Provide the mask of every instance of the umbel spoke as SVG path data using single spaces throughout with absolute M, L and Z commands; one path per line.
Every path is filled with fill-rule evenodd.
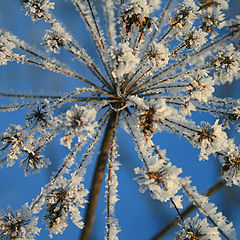
M 151 240 L 157 240 L 161 239 L 170 231 L 179 223 L 179 218 L 177 217 L 167 224 L 165 228 L 164 228 L 153 237 L 152 236 Z M 215 184 L 207 190 L 204 194 L 205 196 L 209 197 L 213 195 L 220 189 L 225 185 L 225 181 L 223 180 L 221 180 Z M 193 204 L 189 206 L 182 212 L 182 216 L 185 217 L 187 216 L 197 208 L 197 206 Z

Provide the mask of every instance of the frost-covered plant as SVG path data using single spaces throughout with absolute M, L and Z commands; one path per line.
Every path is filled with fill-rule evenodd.
M 14 213 L 12 209 L 8 206 L 8 214 L 1 210 L 0 217 L 0 238 L 3 239 L 35 239 L 36 235 L 39 235 L 40 229 L 36 226 L 38 221 L 38 217 L 32 216 L 32 212 L 27 203 L 22 208 L 18 210 Z
M 167 0 L 103 0 L 106 27 L 101 26 L 94 0 L 70 0 L 75 6 L 90 33 L 100 60 L 100 65 L 77 42 L 52 13 L 56 3 L 49 0 L 23 0 L 23 8 L 33 21 L 43 20 L 50 25 L 42 39 L 41 44 L 48 54 L 37 51 L 11 33 L 0 29 L 0 65 L 6 65 L 12 62 L 35 65 L 47 71 L 52 71 L 80 81 L 79 87 L 61 96 L 47 96 L 0 93 L 4 97 L 17 97 L 22 98 L 23 103 L 15 105 L 2 105 L 0 111 L 13 111 L 23 108 L 28 108 L 24 126 L 12 124 L 0 137 L 1 164 L 8 167 L 12 166 L 17 162 L 23 167 L 26 176 L 32 172 L 47 166 L 52 161 L 45 158 L 44 151 L 46 145 L 60 135 L 60 144 L 67 148 L 68 153 L 63 160 L 63 164 L 28 207 L 27 203 L 14 214 L 11 210 L 0 215 L 0 239 L 32 239 L 39 234 L 40 229 L 36 227 L 39 211 L 46 211 L 43 218 L 51 235 L 61 233 L 67 228 L 69 216 L 76 227 L 83 228 L 82 239 L 89 239 L 100 188 L 106 168 L 106 216 L 105 239 L 118 239 L 118 234 L 121 230 L 115 211 L 115 206 L 119 199 L 117 170 L 119 170 L 117 136 L 118 124 L 131 135 L 142 166 L 134 169 L 141 192 L 149 191 L 153 199 L 170 203 L 170 207 L 174 207 L 178 215 L 180 229 L 175 239 L 220 239 L 220 236 L 226 239 L 237 239 L 234 227 L 208 199 L 197 192 L 196 187 L 192 187 L 190 178 L 185 176 L 180 163 L 176 166 L 166 156 L 166 151 L 157 146 L 154 135 L 166 131 L 173 132 L 187 139 L 192 146 L 200 149 L 199 160 L 208 160 L 210 155 L 217 155 L 222 165 L 221 175 L 227 185 L 240 185 L 240 159 L 239 146 L 226 133 L 226 127 L 234 128 L 240 117 L 240 100 L 214 97 L 215 87 L 231 82 L 240 76 L 240 54 L 239 50 L 240 18 L 225 21 L 224 11 L 228 8 L 228 0 Z M 69 52 L 93 75 L 85 77 L 85 72 L 79 73 L 54 58 L 49 57 L 50 52 L 60 54 L 64 51 Z M 88 192 L 84 184 L 87 167 L 91 162 L 94 149 L 100 140 L 102 143 L 97 157 L 95 171 L 90 190 L 88 202 L 86 198 Z M 194 217 L 185 219 L 180 210 L 184 205 L 182 191 L 186 194 L 199 211 Z M 215 117 L 215 122 L 202 121 L 199 112 L 209 113 Z M 84 221 L 82 217 L 82 210 L 87 204 L 87 208 Z

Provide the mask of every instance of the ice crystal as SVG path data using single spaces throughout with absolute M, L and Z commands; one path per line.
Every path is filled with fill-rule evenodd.
M 54 9 L 54 3 L 49 1 L 50 0 L 28 0 L 24 5 L 24 7 L 26 11 L 26 15 L 31 15 L 33 21 L 36 21 L 40 19 L 46 17 L 44 16 L 48 15 L 48 10 L 53 9 Z
M 22 103 L 8 104 L 0 106 L 0 111 L 12 111 L 24 108 L 29 109 L 25 116 L 25 126 L 11 124 L 0 136 L 1 165 L 12 166 L 17 162 L 24 168 L 25 177 L 32 172 L 37 172 L 51 163 L 45 156 L 44 151 L 47 145 L 58 137 L 68 153 L 63 159 L 62 165 L 32 202 L 30 207 L 25 206 L 14 215 L 12 211 L 0 214 L 0 238 L 15 239 L 33 239 L 38 232 L 36 215 L 41 211 L 45 211 L 44 218 L 51 237 L 55 234 L 62 234 L 68 225 L 69 217 L 78 228 L 83 229 L 83 239 L 89 239 L 94 214 L 104 172 L 107 165 L 105 181 L 106 216 L 105 239 L 118 239 L 121 228 L 114 210 L 120 198 L 118 191 L 118 174 L 121 164 L 117 161 L 118 153 L 117 137 L 119 124 L 132 138 L 141 163 L 134 168 L 140 192 L 150 192 L 152 198 L 167 203 L 176 210 L 181 230 L 177 235 L 177 239 L 220 239 L 220 234 L 229 239 L 236 239 L 233 226 L 207 197 L 201 195 L 191 184 L 190 178 L 184 176 L 180 161 L 167 158 L 167 151 L 158 146 L 156 136 L 165 131 L 184 137 L 193 147 L 199 149 L 199 160 L 207 160 L 213 155 L 218 157 L 222 165 L 221 175 L 227 185 L 240 185 L 240 166 L 239 147 L 234 139 L 229 138 L 226 129 L 238 124 L 240 117 L 240 99 L 219 98 L 214 95 L 216 86 L 231 83 L 240 77 L 240 57 L 239 46 L 240 26 L 239 15 L 236 19 L 225 21 L 225 12 L 228 8 L 228 0 L 170 0 L 166 1 L 156 0 L 106 0 L 102 2 L 106 21 L 100 19 L 95 0 L 70 0 L 83 20 L 95 46 L 97 57 L 93 56 L 80 46 L 75 38 L 53 14 L 55 3 L 49 0 L 23 0 L 23 10 L 34 22 L 44 20 L 48 26 L 40 43 L 46 54 L 34 49 L 14 35 L 4 30 L 0 30 L 0 65 L 6 65 L 12 62 L 35 65 L 46 71 L 51 71 L 79 81 L 79 86 L 70 92 L 55 96 L 28 94 L 0 93 L 6 99 L 11 97 L 20 98 Z M 87 168 L 93 157 L 95 148 L 101 138 L 102 142 L 97 157 L 95 171 L 90 191 L 86 214 L 83 221 L 81 209 L 87 204 L 86 196 L 88 192 L 84 185 Z M 66 52 L 72 55 L 87 70 L 80 73 L 50 56 Z M 199 211 L 193 218 L 184 218 L 179 209 L 185 206 L 182 192 L 185 192 L 191 202 L 197 206 Z M 202 121 L 202 112 L 213 115 L 216 120 Z M 205 216 L 201 219 L 199 213 Z
M 210 227 L 206 219 L 199 219 L 198 213 L 196 216 L 191 219 L 192 218 L 187 218 L 184 222 L 184 226 L 181 226 L 182 230 L 177 235 L 176 239 L 178 240 L 193 239 L 212 240 L 220 240 L 219 234 L 216 227 Z
M 72 110 L 68 110 L 66 113 L 66 117 L 65 124 L 66 131 L 65 135 L 61 140 L 61 144 L 68 147 L 69 148 L 71 148 L 71 143 L 76 134 L 78 137 L 78 141 L 81 142 L 85 142 L 89 136 L 90 138 L 94 133 L 94 129 L 97 125 L 97 123 L 92 121 L 96 120 L 95 119 L 96 115 L 96 111 L 94 108 L 89 110 L 82 106 L 75 105 Z
M 227 152 L 220 154 L 220 158 L 222 163 L 222 175 L 225 180 L 226 180 L 226 184 L 230 186 L 233 184 L 238 185 L 240 185 L 240 156 L 239 147 L 234 146 L 234 147 Z
M 84 224 L 81 217 L 80 213 L 79 208 L 83 208 L 83 204 L 87 201 L 83 198 L 87 195 L 88 191 L 84 188 L 83 184 L 76 184 L 63 178 L 60 178 L 53 187 L 49 187 L 49 192 L 45 194 L 46 200 L 46 209 L 48 213 L 43 217 L 48 223 L 48 227 L 51 233 L 50 236 L 52 236 L 52 233 L 58 234 L 63 232 L 67 226 L 68 215 L 70 214 L 72 220 L 79 228 L 83 228 Z
M 12 209 L 8 206 L 8 213 L 6 213 L 2 210 L 0 214 L 0 238 L 3 239 L 26 239 L 31 240 L 35 239 L 35 236 L 39 234 L 40 230 L 36 225 L 38 221 L 38 218 L 32 216 L 32 213 L 27 204 L 25 204 L 22 208 L 18 210 L 14 213 Z
M 138 168 L 135 168 L 135 173 L 140 175 L 137 179 L 140 186 L 140 192 L 144 193 L 145 192 L 148 187 L 153 197 L 153 198 L 164 202 L 175 196 L 178 191 L 181 187 L 178 180 L 178 176 L 182 171 L 181 169 L 177 169 L 176 167 L 171 165 L 171 163 L 166 163 L 162 160 L 158 159 L 158 156 L 153 156 L 153 159 L 149 159 L 149 161 L 152 161 L 152 165 L 149 164 L 147 170 L 142 170 Z
M 10 166 L 14 164 L 14 163 L 13 159 L 17 159 L 19 154 L 21 153 L 21 147 L 23 143 L 25 136 L 24 138 L 24 134 L 20 125 L 10 125 L 6 132 L 2 133 L 0 137 L 1 143 L 1 151 L 7 150 L 9 147 L 8 160 L 9 158 L 7 166 L 8 165 Z

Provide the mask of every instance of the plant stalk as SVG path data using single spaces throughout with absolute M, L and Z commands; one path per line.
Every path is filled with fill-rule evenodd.
M 117 112 L 113 111 L 112 111 L 109 118 L 105 131 L 98 157 L 94 173 L 92 180 L 90 192 L 88 202 L 87 209 L 85 215 L 84 222 L 85 226 L 83 230 L 81 235 L 80 240 L 89 240 L 90 238 L 92 228 L 94 221 L 95 216 L 95 212 L 99 196 L 101 186 L 104 175 L 105 170 L 108 156 L 111 146 L 112 140 L 112 138 L 115 132 L 116 128 L 119 114 Z

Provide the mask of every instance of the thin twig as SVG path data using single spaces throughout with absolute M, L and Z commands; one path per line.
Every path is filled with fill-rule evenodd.
M 154 236 L 151 240 L 156 240 L 160 239 L 164 236 L 179 223 L 179 218 L 177 217 L 171 221 L 168 225 Z M 225 185 L 225 181 L 223 180 L 221 180 L 215 184 L 207 190 L 203 195 L 208 197 L 213 195 L 214 194 Z M 196 206 L 192 204 L 190 206 L 185 209 L 182 213 L 182 216 L 185 217 L 189 215 L 190 213 L 196 209 Z
M 218 231 L 228 240 L 230 240 L 230 239 L 226 234 L 220 227 L 216 222 L 208 213 L 202 206 L 201 203 L 198 202 L 188 190 L 183 184 L 182 185 L 181 183 L 182 187 L 186 193 L 192 200 L 193 202 L 201 211 L 209 220 L 216 228 L 217 226 Z

